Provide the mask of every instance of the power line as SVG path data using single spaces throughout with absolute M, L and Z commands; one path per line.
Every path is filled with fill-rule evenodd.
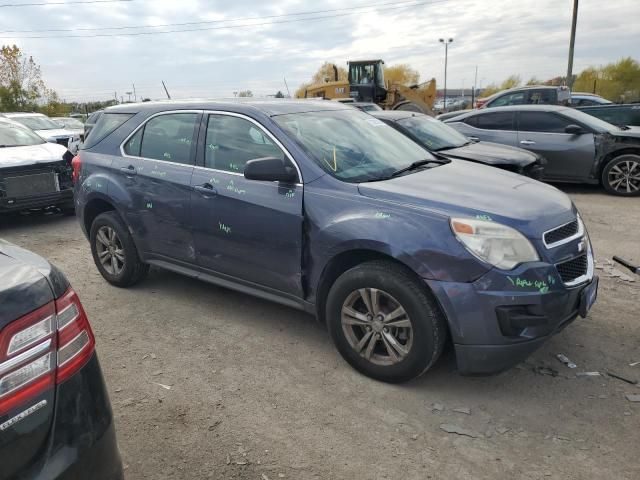
M 307 11 L 285 14 L 271 15 L 248 17 L 241 17 L 230 19 L 206 21 L 191 22 L 150 25 L 117 26 L 113 27 L 95 27 L 63 29 L 47 29 L 25 30 L 8 30 L 0 31 L 0 33 L 32 33 L 55 32 L 92 31 L 156 28 L 197 25 L 213 24 L 252 20 L 257 20 L 278 18 L 336 12 L 348 10 L 354 10 L 367 9 L 391 5 L 413 4 L 418 0 L 408 0 L 399 2 L 374 3 L 366 6 L 343 8 L 324 10 Z
M 324 19 L 350 16 L 356 14 L 367 13 L 415 7 L 425 5 L 430 5 L 449 2 L 451 0 L 436 0 L 434 1 L 425 1 L 414 3 L 408 5 L 404 4 L 399 6 L 377 8 L 365 11 L 366 12 L 354 11 L 351 7 L 349 12 L 338 14 L 311 17 L 299 19 L 290 19 L 278 21 L 220 26 L 216 27 L 208 27 L 188 29 L 142 32 L 104 33 L 100 33 L 92 35 L 66 35 L 62 37 L 55 35 L 21 36 L 8 36 L 0 37 L 0 39 L 25 39 L 70 38 L 89 38 L 110 37 L 139 36 L 189 32 L 220 30 L 234 28 L 238 28 L 262 26 L 309 21 L 323 20 Z M 370 7 L 356 7 L 361 9 Z
M 23 7 L 42 6 L 61 5 L 84 4 L 109 3 L 124 2 L 130 2 L 134 0 L 81 0 L 75 1 L 46 2 L 32 3 L 8 4 L 0 4 L 0 8 L 6 8 L 13 7 L 11 8 Z

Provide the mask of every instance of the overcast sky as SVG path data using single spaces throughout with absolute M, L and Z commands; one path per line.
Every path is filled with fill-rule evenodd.
M 0 0 L 0 44 L 16 44 L 40 63 L 45 81 L 67 100 L 109 99 L 131 90 L 135 82 L 138 97 L 163 98 L 161 80 L 165 81 L 173 97 L 211 97 L 232 96 L 234 91 L 249 89 L 256 95 L 274 94 L 278 89 L 286 93 L 285 76 L 292 94 L 325 60 L 345 67 L 347 60 L 382 58 L 388 64 L 409 63 L 420 72 L 423 81 L 435 76 L 440 88 L 444 77 L 444 47 L 437 42 L 439 37 L 454 37 L 449 50 L 448 88 L 470 87 L 478 65 L 478 86 L 501 80 L 511 74 L 519 74 L 524 82 L 532 76 L 544 79 L 566 74 L 572 0 L 395 0 L 260 1 L 256 0 L 137 0 L 108 3 L 11 7 L 6 4 L 45 3 L 45 0 Z M 628 56 L 640 59 L 640 0 L 581 0 L 579 13 L 573 72 L 590 65 L 601 65 Z M 172 33 L 126 36 L 121 34 L 168 31 Z M 121 28 L 166 25 L 174 26 L 138 28 Z M 48 3 L 69 2 L 73 0 L 52 0 Z

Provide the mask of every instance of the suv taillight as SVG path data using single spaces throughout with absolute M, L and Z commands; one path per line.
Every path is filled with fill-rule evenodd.
M 78 155 L 74 156 L 71 162 L 72 170 L 72 183 L 74 184 L 77 182 L 80 177 L 81 169 L 81 159 L 79 153 Z
M 43 306 L 11 323 L 0 332 L 0 416 L 67 379 L 80 369 L 91 357 L 95 348 L 95 339 L 84 310 L 75 292 L 70 288 L 60 298 Z

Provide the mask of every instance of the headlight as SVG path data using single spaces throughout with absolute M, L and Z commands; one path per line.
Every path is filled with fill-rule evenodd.
M 540 259 L 531 242 L 515 229 L 491 221 L 462 218 L 452 218 L 450 222 L 453 233 L 471 253 L 481 260 L 503 270 L 511 270 L 522 262 L 536 261 Z

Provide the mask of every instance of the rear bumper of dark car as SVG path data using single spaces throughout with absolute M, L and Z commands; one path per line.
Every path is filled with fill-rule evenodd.
M 121 480 L 123 476 L 122 465 L 117 445 L 111 408 L 97 356 L 94 354 L 90 361 L 77 373 L 57 387 L 54 418 L 46 447 L 29 466 L 14 478 L 40 480 L 78 480 L 82 479 L 103 480 Z
M 493 271 L 472 283 L 444 282 L 426 280 L 435 295 L 447 319 L 456 354 L 458 370 L 463 375 L 478 375 L 499 373 L 523 361 L 549 338 L 563 329 L 581 314 L 585 316 L 583 291 L 591 286 L 597 288 L 597 277 L 591 278 L 580 285 L 569 288 L 563 285 L 553 268 L 540 265 L 515 274 L 512 278 L 530 279 L 531 286 L 522 287 L 510 282 L 500 283 L 500 278 L 503 274 Z
M 55 206 L 73 207 L 73 190 L 67 189 L 56 192 L 24 197 L 0 198 L 0 213 Z

